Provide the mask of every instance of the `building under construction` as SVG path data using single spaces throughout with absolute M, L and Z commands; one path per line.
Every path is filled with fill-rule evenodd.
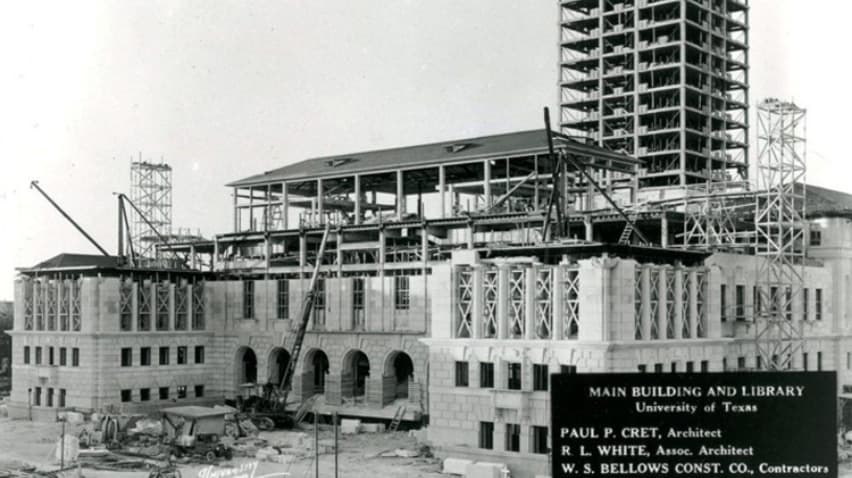
M 562 27 L 588 38 L 563 38 L 563 68 L 583 75 L 562 78 L 562 94 L 586 94 L 582 101 L 563 96 L 561 133 L 544 129 L 310 159 L 231 182 L 233 229 L 208 239 L 170 237 L 157 243 L 154 262 L 128 260 L 127 248 L 117 257 L 62 254 L 32 267 L 20 268 L 16 287 L 11 415 L 51 419 L 58 409 L 145 411 L 177 403 L 218 403 L 250 393 L 260 384 L 281 384 L 289 365 L 295 362 L 290 407 L 365 419 L 428 424 L 428 437 L 438 454 L 508 464 L 514 477 L 549 474 L 550 373 L 618 372 L 657 373 L 738 370 L 836 370 L 844 421 L 852 422 L 845 400 L 852 393 L 852 195 L 805 185 L 804 110 L 776 99 L 759 104 L 755 183 L 747 183 L 747 7 L 738 0 L 562 0 Z M 298 339 L 300 308 L 308 291 L 314 296 L 304 344 Z M 312 270 L 319 264 L 319 280 L 310 288 Z
M 640 161 L 553 133 L 553 155 L 544 129 L 308 160 L 232 182 L 234 230 L 208 240 L 160 245 L 159 254 L 183 257 L 183 266 L 172 269 L 132 267 L 114 257 L 62 255 L 20 271 L 16 289 L 14 379 L 10 412 L 18 416 L 54 417 L 56 408 L 139 411 L 177 402 L 217 402 L 238 396 L 253 383 L 278 383 L 290 358 L 297 313 L 326 225 L 332 229 L 322 262 L 318 293 L 293 382 L 292 407 L 309 400 L 314 411 L 378 420 L 428 421 L 430 438 L 443 453 L 511 463 L 513 470 L 547 471 L 550 372 L 663 372 L 782 368 L 839 370 L 839 383 L 852 385 L 852 331 L 844 319 L 849 314 L 852 196 L 799 184 L 792 192 L 806 200 L 808 256 L 797 262 L 806 285 L 793 300 L 782 301 L 793 292 L 766 283 L 759 239 L 745 230 L 726 233 L 736 241 L 714 245 L 683 243 L 691 220 L 685 209 L 706 199 L 619 205 L 613 197 L 637 197 Z M 725 204 L 736 226 L 755 228 L 755 193 L 737 193 Z M 774 341 L 755 332 L 777 312 L 801 329 L 801 334 Z M 797 343 L 766 358 L 761 351 L 784 341 Z M 602 185 L 596 179 L 616 174 L 626 180 Z M 747 214 L 737 214 L 737 201 L 751 204 Z

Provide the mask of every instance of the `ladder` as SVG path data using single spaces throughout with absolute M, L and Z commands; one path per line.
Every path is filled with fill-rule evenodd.
M 300 424 L 308 413 L 313 407 L 314 403 L 316 400 L 316 394 L 303 401 L 296 413 L 294 417 L 294 426 Z
M 402 405 L 402 406 L 398 407 L 390 424 L 387 431 L 393 432 L 397 431 L 406 411 L 406 406 Z
M 629 245 L 634 229 L 633 222 L 628 222 L 622 232 L 618 242 L 620 244 Z

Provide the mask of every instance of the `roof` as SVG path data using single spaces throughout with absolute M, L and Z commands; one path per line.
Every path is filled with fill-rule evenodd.
M 223 407 L 215 408 L 196 406 L 181 406 L 162 409 L 161 411 L 167 414 L 190 418 L 201 418 L 221 416 L 228 414 L 233 413 L 233 409 Z
M 263 184 L 285 180 L 293 180 L 352 174 L 359 172 L 381 171 L 393 168 L 405 168 L 435 163 L 462 162 L 479 158 L 515 154 L 546 152 L 548 148 L 546 135 L 542 129 L 444 141 L 427 144 L 315 158 L 305 160 L 226 184 L 230 187 L 239 187 Z M 592 155 L 631 166 L 640 162 L 632 157 L 575 141 L 555 131 L 553 135 L 556 144 L 567 148 L 578 154 Z
M 61 253 L 32 267 L 31 269 L 75 268 L 89 267 L 104 268 L 110 268 L 117 267 L 119 263 L 119 258 L 115 256 L 110 256 L 87 254 Z
M 852 216 L 852 194 L 808 184 L 806 187 L 806 215 L 809 218 L 826 217 L 847 217 Z

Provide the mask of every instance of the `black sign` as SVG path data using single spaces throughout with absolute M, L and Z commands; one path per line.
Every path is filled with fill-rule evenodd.
M 559 374 L 551 376 L 553 478 L 595 475 L 611 476 L 790 477 L 837 477 L 837 393 L 835 372 L 757 372 L 748 373 L 596 374 Z

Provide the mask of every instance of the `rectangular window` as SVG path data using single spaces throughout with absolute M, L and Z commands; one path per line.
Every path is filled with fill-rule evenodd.
M 76 348 L 72 348 L 72 366 L 74 367 L 78 367 L 80 362 L 80 359 L 79 348 L 74 347 Z
M 160 387 L 159 390 L 159 399 L 161 400 L 165 400 L 169 399 L 169 387 Z
M 484 449 L 493 449 L 494 422 L 479 422 L 479 448 Z
M 506 451 L 519 452 L 520 450 L 520 425 L 518 424 L 506 423 L 505 448 Z
M 132 366 L 132 348 L 121 348 L 121 367 L 128 367 Z
M 480 362 L 480 388 L 494 388 L 494 364 L 490 362 Z
M 66 389 L 59 389 L 58 400 L 58 407 L 63 408 L 66 406 Z
M 194 393 L 196 398 L 200 398 L 204 396 L 204 385 L 195 385 L 194 388 Z
M 544 364 L 533 364 L 533 391 L 547 391 L 549 388 L 549 378 L 548 365 Z
M 55 365 L 54 347 L 50 346 L 49 348 L 48 346 L 48 364 L 51 365 Z
M 735 290 L 736 298 L 735 296 L 736 318 L 737 321 L 745 321 L 745 285 L 736 285 Z
M 809 362 L 808 358 L 808 354 L 807 352 L 803 352 L 802 355 L 802 366 L 804 371 L 808 371 L 808 362 Z
M 365 316 L 364 307 L 365 293 L 364 288 L 365 282 L 364 278 L 357 277 L 352 279 L 352 298 L 353 320 L 353 330 L 363 330 L 365 326 Z
M 171 284 L 167 283 L 159 283 L 155 285 L 156 291 L 156 315 L 155 326 L 156 330 L 161 331 L 169 330 L 169 314 L 171 305 L 170 302 L 170 296 Z
M 178 399 L 182 399 L 187 398 L 187 387 L 185 386 L 178 386 L 177 389 L 177 397 Z
M 52 388 L 47 388 L 47 395 L 46 406 L 49 407 L 53 407 L 54 389 Z
M 177 349 L 177 364 L 186 364 L 187 362 L 187 347 L 185 346 L 178 346 Z
M 325 286 L 325 280 L 318 277 L 316 284 L 316 293 L 313 310 L 313 322 L 314 328 L 323 328 L 325 324 L 325 297 L 326 293 Z
M 150 399 L 150 389 L 148 388 L 143 388 L 141 389 L 140 390 L 140 401 L 149 401 Z
M 395 276 L 394 279 L 395 302 L 395 310 L 409 310 L 410 302 L 409 276 Z
M 139 284 L 137 290 L 137 305 L 138 309 L 137 318 L 137 331 L 149 331 L 151 327 L 152 303 L 152 288 L 150 283 L 144 282 Z
M 709 361 L 705 360 L 702 360 L 700 363 L 700 371 L 703 372 L 708 372 L 709 370 Z
M 654 366 L 654 372 L 657 373 L 662 373 L 663 371 L 663 364 L 661 363 L 655 363 Z
M 808 296 L 810 294 L 806 286 L 802 291 L 802 320 L 808 320 Z
M 197 364 L 203 364 L 205 360 L 205 350 L 204 346 L 195 346 L 194 350 L 195 362 Z
M 130 402 L 132 399 L 132 390 L 128 389 L 124 389 L 120 391 L 121 398 L 121 402 Z
M 59 349 L 59 365 L 62 366 L 66 366 L 67 364 L 67 350 L 64 346 Z
M 30 347 L 28 346 L 24 346 L 23 351 L 23 363 L 26 364 L 30 364 Z
M 548 427 L 542 426 L 534 426 L 531 427 L 532 435 L 531 452 L 538 454 L 548 454 L 550 451 L 548 445 Z
M 823 358 L 822 352 L 817 352 L 817 369 L 818 371 L 822 371 L 823 369 L 823 365 L 822 356 Z
M 646 373 L 647 371 L 647 366 L 643 364 L 641 364 L 637 366 L 637 369 L 639 373 Z
M 252 319 L 254 316 L 254 282 L 251 280 L 245 280 L 242 282 L 243 288 L 242 294 L 243 304 L 243 319 Z
M 756 358 L 756 368 L 757 370 L 761 370 L 762 368 L 762 357 L 761 355 L 757 355 Z
M 39 387 L 35 387 L 33 393 L 33 405 L 38 406 L 42 405 L 41 404 L 41 388 Z
M 793 317 L 792 304 L 792 288 L 788 287 L 785 290 L 784 301 L 785 299 L 785 316 L 786 320 L 791 321 Z
M 686 364 L 686 371 L 687 373 L 691 373 L 694 372 L 694 363 L 691 361 L 687 361 Z
M 819 321 L 822 320 L 822 289 L 818 287 L 815 291 L 815 320 Z
M 726 284 L 720 284 L 720 301 L 721 321 L 723 322 L 727 321 L 727 311 Z
M 810 230 L 810 235 L 809 233 L 810 238 L 809 245 L 812 246 L 820 246 L 821 244 L 821 230 Z
M 456 361 L 455 364 L 455 387 L 467 387 L 469 384 L 469 373 L 468 362 Z
M 576 374 L 577 372 L 577 366 L 575 365 L 560 365 L 560 373 L 563 374 Z
M 676 373 L 677 371 L 677 362 L 672 362 L 670 368 L 670 372 L 672 373 Z
M 140 347 L 140 366 L 151 366 L 151 347 Z
M 509 362 L 507 365 L 507 388 L 510 390 L 520 390 L 522 386 L 522 382 L 521 378 L 522 372 L 521 363 Z
M 754 315 L 756 316 L 760 315 L 763 311 L 762 301 L 760 289 L 756 286 L 753 286 L 753 305 Z
M 170 361 L 170 347 L 165 346 L 163 347 L 159 347 L 159 365 L 169 365 Z
M 285 279 L 279 279 L 277 282 L 277 319 L 287 319 L 289 316 L 289 282 Z
M 722 360 L 722 371 L 728 371 L 727 357 L 723 357 Z
M 42 361 L 42 349 L 40 346 L 36 346 L 38 347 L 35 347 L 35 364 L 37 365 L 41 365 Z
M 738 370 L 744 370 L 746 367 L 746 360 L 745 356 L 739 356 L 737 359 L 737 366 Z

